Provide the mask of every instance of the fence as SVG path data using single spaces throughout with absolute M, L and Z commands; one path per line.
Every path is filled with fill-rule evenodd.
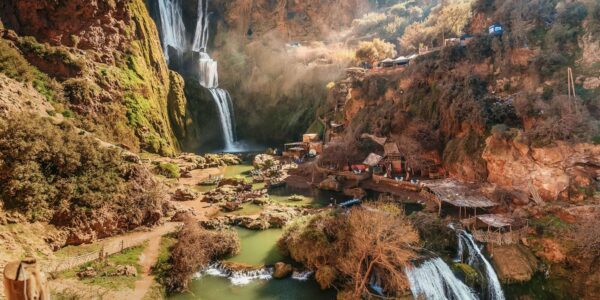
M 507 232 L 499 232 L 479 230 L 473 230 L 472 234 L 475 239 L 480 242 L 491 243 L 498 245 L 506 245 L 517 244 L 521 238 L 526 236 L 527 226 L 520 229 Z

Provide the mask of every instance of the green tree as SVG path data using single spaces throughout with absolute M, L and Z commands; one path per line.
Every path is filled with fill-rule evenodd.
M 359 47 L 355 54 L 356 60 L 360 62 L 367 61 L 371 63 L 375 63 L 383 59 L 388 58 L 394 58 L 397 54 L 396 50 L 394 45 L 383 40 L 378 38 L 376 38 L 371 41 L 360 42 Z

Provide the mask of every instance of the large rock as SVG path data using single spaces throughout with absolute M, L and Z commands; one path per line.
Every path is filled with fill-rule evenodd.
M 529 281 L 533 275 L 538 269 L 538 261 L 528 249 L 520 245 L 506 245 L 504 246 L 494 246 L 493 251 L 492 262 L 500 281 L 504 283 L 525 282 Z
M 198 193 L 189 189 L 185 187 L 180 187 L 176 189 L 176 190 L 172 195 L 171 200 L 176 201 L 190 201 L 194 200 L 198 197 Z
M 274 270 L 273 277 L 277 279 L 281 279 L 290 276 L 293 270 L 292 266 L 290 264 L 286 264 L 282 262 L 277 262 L 274 267 Z
M 279 161 L 275 159 L 276 158 L 271 155 L 265 154 L 260 154 L 256 155 L 253 161 L 253 166 L 257 169 L 265 169 L 276 165 L 279 164 Z
M 541 148 L 532 147 L 522 142 L 523 138 L 520 131 L 514 139 L 505 140 L 492 136 L 486 140 L 486 147 L 481 157 L 487 162 L 488 176 L 488 181 L 507 189 L 511 189 L 523 192 L 527 194 L 530 192 L 528 187 L 530 182 L 544 200 L 551 201 L 568 194 L 567 190 L 572 187 L 571 191 L 575 191 L 588 186 L 581 186 L 592 182 L 600 164 L 600 145 L 584 144 L 572 144 L 556 141 L 555 145 Z M 570 196 L 572 200 L 577 198 Z M 523 200 L 518 203 L 523 204 Z
M 341 191 L 341 184 L 332 176 L 330 176 L 318 184 L 318 188 L 324 190 L 337 191 Z

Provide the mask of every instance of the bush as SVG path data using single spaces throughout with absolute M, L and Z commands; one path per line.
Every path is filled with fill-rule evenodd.
M 173 163 L 159 163 L 156 168 L 158 174 L 162 175 L 168 178 L 177 179 L 175 178 L 180 178 L 181 174 L 180 175 L 180 170 L 178 165 Z
M 163 194 L 159 186 L 151 179 L 151 175 L 139 165 L 126 162 L 121 156 L 120 150 L 101 146 L 94 138 L 80 134 L 79 130 L 66 122 L 56 127 L 50 120 L 24 114 L 10 117 L 0 124 L 0 199 L 3 203 L 4 209 L 21 213 L 30 221 L 49 221 L 55 225 L 69 227 L 80 227 L 82 231 L 93 231 L 92 227 L 86 224 L 94 221 L 95 216 L 104 213 L 120 224 L 119 228 L 102 229 L 99 237 L 114 234 L 116 230 L 129 229 L 142 225 L 152 225 L 160 219 Z
M 419 237 L 402 211 L 394 205 L 379 202 L 370 205 L 372 209 L 354 208 L 344 214 L 322 214 L 299 220 L 288 227 L 277 245 L 295 260 L 316 271 L 315 277 L 322 288 L 334 286 L 339 290 L 349 289 L 353 299 L 360 299 L 368 294 L 367 287 L 369 280 L 374 272 L 387 275 L 381 278 L 381 285 L 387 295 L 395 296 L 410 288 L 403 269 L 416 254 L 414 249 L 419 245 Z
M 356 52 L 355 56 L 357 61 L 362 62 L 366 61 L 375 64 L 379 61 L 388 58 L 395 58 L 397 53 L 394 45 L 378 38 L 371 41 L 362 42 L 359 44 L 359 48 Z
M 185 222 L 183 229 L 178 233 L 177 237 L 178 241 L 173 248 L 170 261 L 172 268 L 163 278 L 161 283 L 166 287 L 168 292 L 179 292 L 187 289 L 194 273 L 206 266 L 214 260 L 225 256 L 229 256 L 237 254 L 240 248 L 240 242 L 236 232 L 231 230 L 217 231 L 211 231 L 204 229 L 197 224 L 193 219 L 189 218 Z

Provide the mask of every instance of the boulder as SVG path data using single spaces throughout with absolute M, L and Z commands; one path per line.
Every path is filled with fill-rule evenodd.
M 248 229 L 255 230 L 265 230 L 269 228 L 270 228 L 270 224 L 266 219 L 259 217 L 260 218 L 253 217 L 241 216 L 236 219 L 236 223 L 240 226 Z
M 275 159 L 276 158 L 271 155 L 265 154 L 258 154 L 260 155 L 256 155 L 253 161 L 253 166 L 258 169 L 265 169 L 275 165 L 279 164 L 279 161 Z
M 77 273 L 78 278 L 82 279 L 87 278 L 92 278 L 97 276 L 98 275 L 97 271 L 90 267 L 87 267 L 86 269 Z
M 198 193 L 187 188 L 183 187 L 180 187 L 176 189 L 176 191 L 172 194 L 171 199 L 173 201 L 190 201 L 194 200 L 198 197 Z
M 353 197 L 355 199 L 363 199 L 367 194 L 365 190 L 361 188 L 348 188 L 343 190 L 343 194 L 347 196 Z
M 499 246 L 495 245 L 493 251 L 492 262 L 500 281 L 504 283 L 525 282 L 529 281 L 538 269 L 538 261 L 528 248 L 518 245 L 507 245 Z
M 318 184 L 318 188 L 324 190 L 336 191 L 340 191 L 341 189 L 341 184 L 336 180 L 334 176 L 330 176 Z
M 277 262 L 274 267 L 274 269 L 273 278 L 280 279 L 290 276 L 293 270 L 291 265 L 290 264 L 286 264 L 282 262 Z
M 117 276 L 136 277 L 137 275 L 137 270 L 134 266 L 128 265 L 117 265 L 115 271 L 110 275 L 113 276 Z

